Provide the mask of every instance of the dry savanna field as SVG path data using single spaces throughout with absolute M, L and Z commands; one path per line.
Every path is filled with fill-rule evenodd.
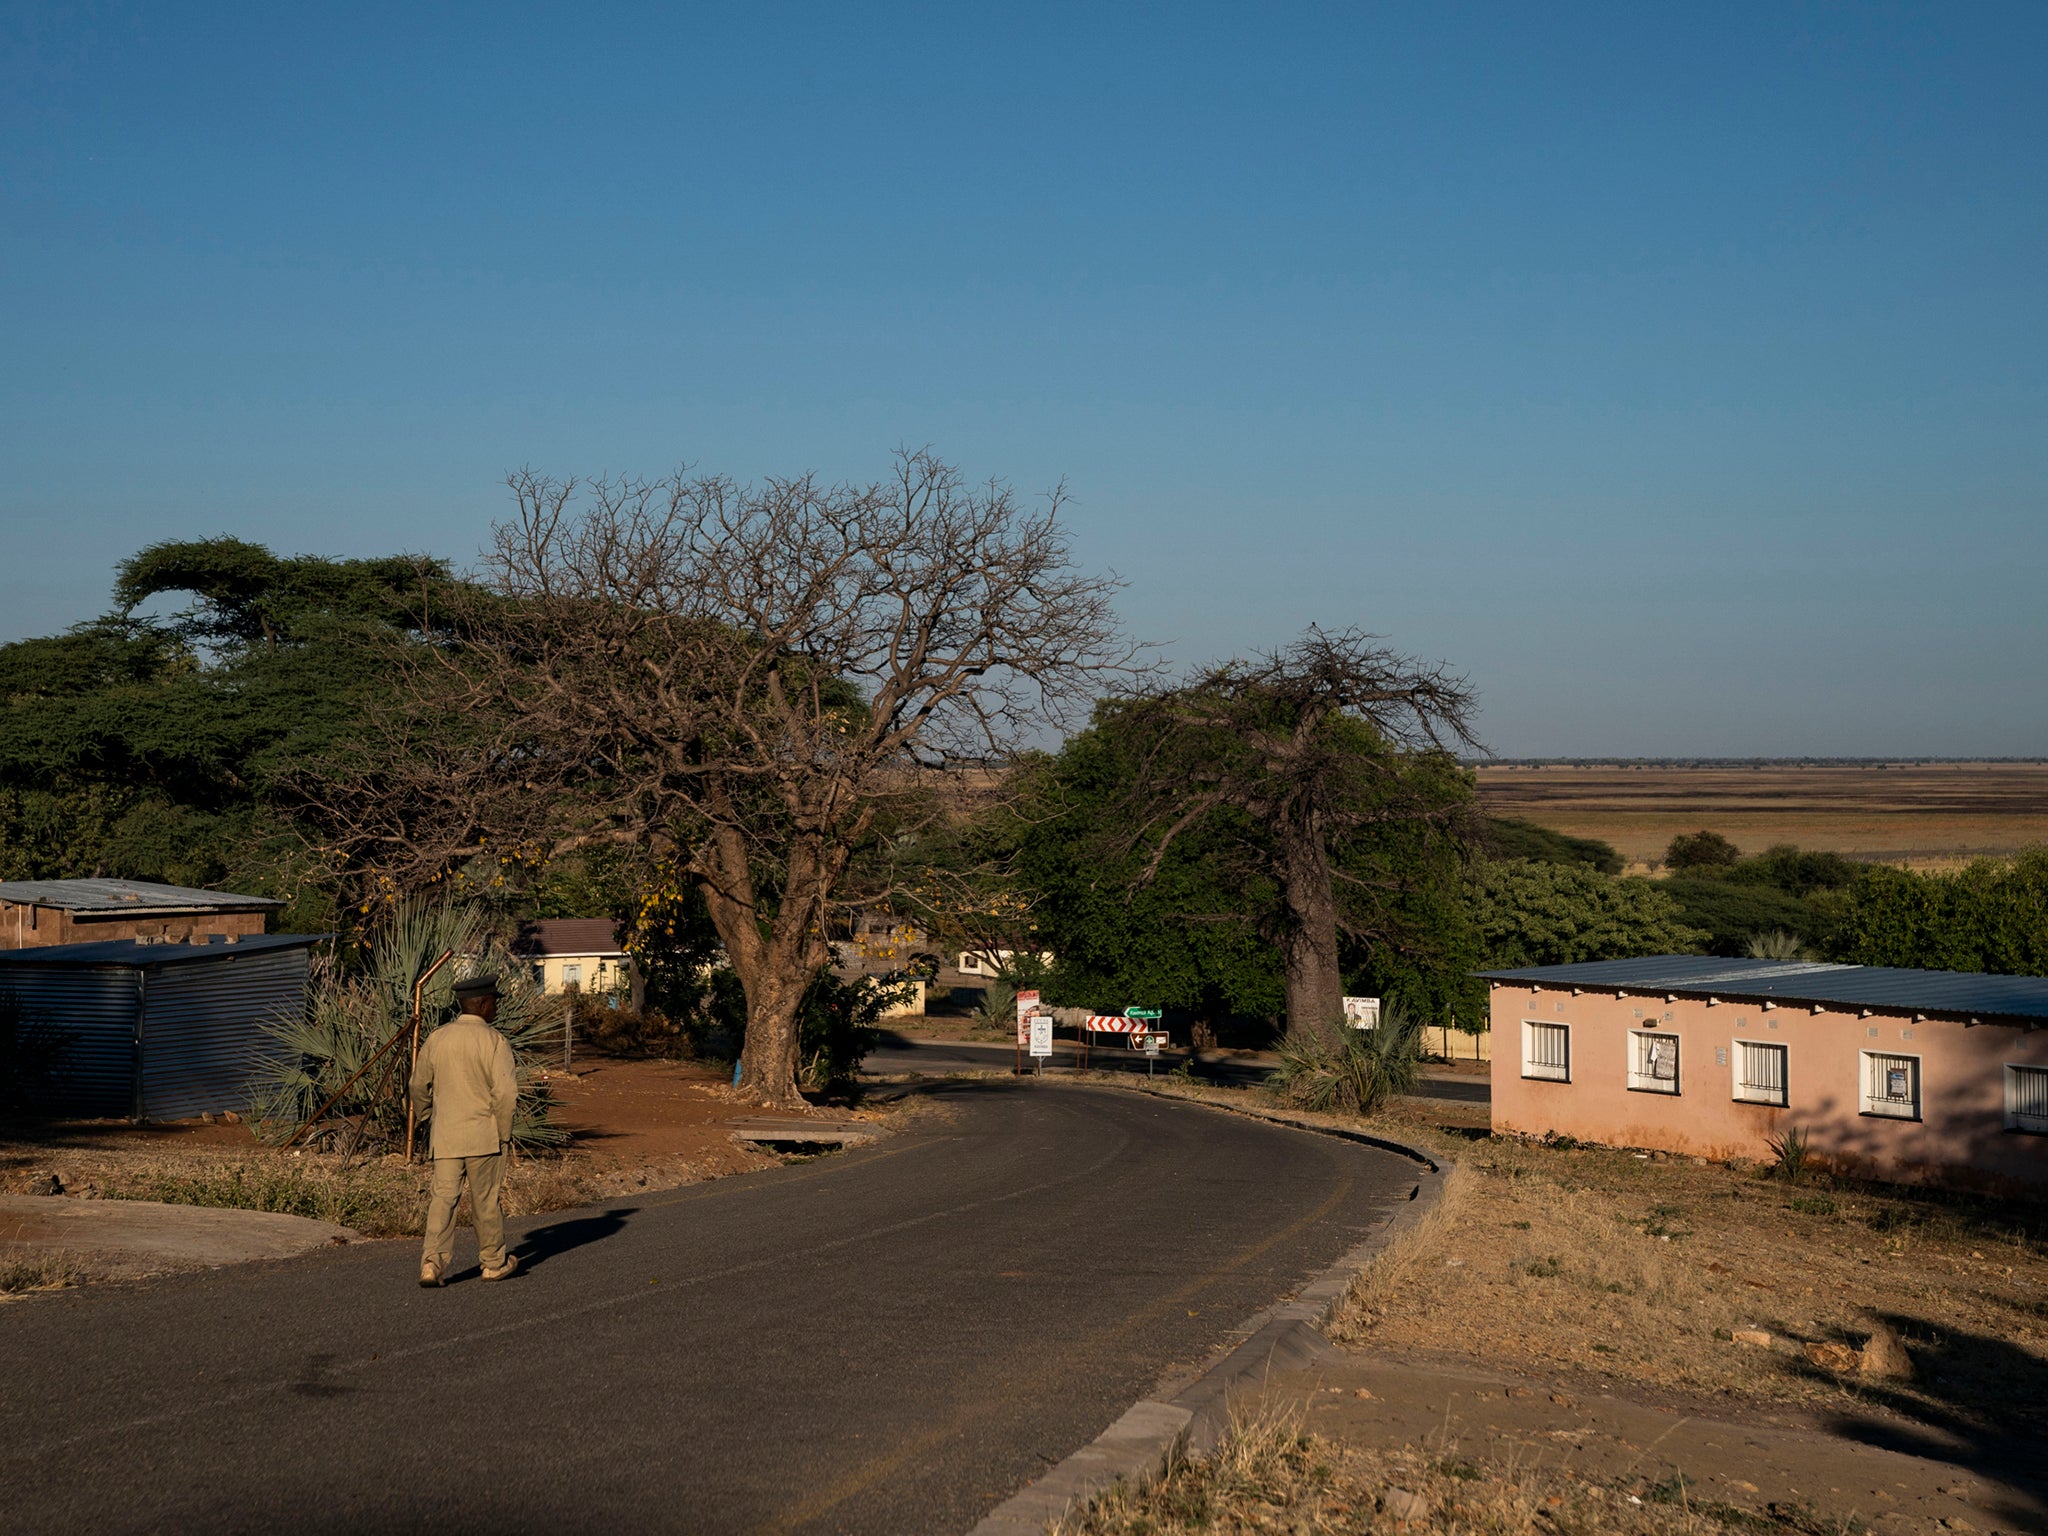
M 2008 855 L 2030 844 L 2048 843 L 2048 762 L 1912 762 L 1840 764 L 1763 761 L 1752 765 L 1503 764 L 1478 769 L 1480 803 L 1488 814 L 1525 820 L 1563 833 L 1606 840 L 1637 872 L 1659 861 L 1672 836 L 1708 829 L 1724 834 L 1749 855 L 1781 843 L 1920 868 L 1948 868 L 1982 856 Z

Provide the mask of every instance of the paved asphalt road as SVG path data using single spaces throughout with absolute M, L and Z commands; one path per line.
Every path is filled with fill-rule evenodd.
M 0 1308 L 0 1531 L 380 1532 L 955 1532 L 1098 1433 L 1170 1371 L 1199 1362 L 1235 1327 L 1350 1248 L 1410 1195 L 1414 1166 L 1395 1155 L 1187 1105 L 1059 1084 L 985 1080 L 934 1086 L 935 1113 L 871 1148 L 514 1225 L 529 1269 L 508 1284 L 479 1284 L 472 1266 L 444 1291 L 419 1290 L 412 1242 L 377 1243 L 169 1280 L 35 1298 Z
M 866 1055 L 863 1070 L 876 1074 L 1010 1069 L 1016 1060 L 1014 1046 L 968 1042 L 917 1041 L 891 1032 L 882 1047 Z M 1413 1096 L 1453 1101 L 1490 1103 L 1490 1083 L 1486 1077 L 1445 1077 L 1422 1078 L 1413 1090 Z M 1145 1073 L 1146 1058 L 1117 1039 L 1108 1044 L 1096 1044 L 1090 1064 L 1098 1068 Z M 1203 1063 L 1196 1069 L 1204 1076 L 1234 1084 L 1262 1082 L 1269 1073 L 1262 1067 Z M 1052 1067 L 1072 1067 L 1079 1061 L 1078 1048 L 1072 1040 L 1056 1039 Z M 1168 1073 L 1182 1064 L 1189 1054 L 1181 1049 L 1162 1052 L 1153 1070 Z

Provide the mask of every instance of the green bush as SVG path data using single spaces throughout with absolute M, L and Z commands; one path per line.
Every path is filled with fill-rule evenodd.
M 1832 929 L 1831 957 L 1860 964 L 2028 975 L 2048 974 L 2048 848 L 2036 847 L 2008 861 L 1981 860 L 1954 874 L 1921 874 L 1886 866 L 1866 866 L 1844 896 L 1840 920 Z
M 846 983 L 829 970 L 822 971 L 807 991 L 799 1009 L 799 1080 L 805 1088 L 821 1091 L 832 1083 L 852 1078 L 867 1053 L 878 1043 L 880 1033 L 875 1025 L 884 1012 L 907 995 L 907 985 L 862 977 Z
M 1686 924 L 1705 933 L 1704 949 L 1718 955 L 1743 956 L 1753 935 L 1776 930 L 1788 933 L 1804 945 L 1821 942 L 1825 925 L 1822 915 L 1813 905 L 1765 885 L 1743 884 L 1723 879 L 1675 875 L 1658 883 Z
M 1664 863 L 1672 872 L 1723 869 L 1735 866 L 1741 859 L 1740 848 L 1719 833 L 1703 830 L 1692 834 L 1682 834 L 1673 838 L 1667 847 Z
M 1571 836 L 1530 822 L 1511 818 L 1484 818 L 1480 841 L 1488 857 L 1496 859 L 1522 859 L 1554 864 L 1587 866 L 1602 874 L 1619 876 L 1625 864 L 1617 850 L 1606 841 Z

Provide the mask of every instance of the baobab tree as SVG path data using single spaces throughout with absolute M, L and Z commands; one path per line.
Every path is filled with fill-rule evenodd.
M 435 628 L 397 655 L 410 701 L 307 792 L 330 849 L 393 890 L 433 884 L 480 852 L 542 860 L 604 845 L 637 848 L 697 885 L 748 1002 L 740 1085 L 764 1105 L 797 1109 L 797 1010 L 824 965 L 850 862 L 883 828 L 898 836 L 931 812 L 933 781 L 965 764 L 1001 759 L 1084 708 L 1103 683 L 1130 673 L 1136 655 L 1111 609 L 1117 580 L 1076 569 L 1061 520 L 1062 491 L 1029 506 L 999 481 L 971 487 L 952 466 L 926 451 L 900 453 L 887 480 L 829 485 L 809 476 L 744 485 L 714 474 L 580 483 L 522 471 L 507 479 L 514 503 L 471 582 L 437 594 Z
M 1398 653 L 1364 632 L 1312 629 L 1286 648 L 1212 666 L 1184 680 L 1110 707 L 1107 721 L 1135 765 L 1119 818 L 1125 847 L 1151 850 L 1140 879 L 1156 874 L 1171 848 L 1198 829 L 1217 832 L 1217 812 L 1231 807 L 1245 831 L 1220 837 L 1240 881 L 1269 878 L 1280 899 L 1275 934 L 1283 964 L 1288 1032 L 1328 1035 L 1342 1020 L 1341 935 L 1366 944 L 1401 941 L 1392 916 L 1399 876 L 1355 872 L 1374 863 L 1344 856 L 1358 840 L 1395 834 L 1426 839 L 1463 837 L 1471 799 L 1452 752 L 1479 745 L 1470 726 L 1475 697 L 1462 677 Z

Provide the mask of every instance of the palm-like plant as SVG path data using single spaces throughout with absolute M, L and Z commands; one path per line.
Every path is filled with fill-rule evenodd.
M 1811 960 L 1815 957 L 1798 936 L 1781 930 L 1773 930 L 1752 935 L 1746 947 L 1747 958 L 1775 960 Z
M 481 907 L 408 901 L 397 904 L 373 945 L 365 968 L 351 975 L 325 959 L 316 966 L 305 1011 L 277 1018 L 268 1028 L 284 1049 L 258 1081 L 254 1117 L 280 1139 L 295 1130 L 391 1039 L 410 1025 L 413 987 L 444 951 L 454 954 L 421 988 L 422 1037 L 451 1016 L 457 977 L 496 971 L 501 993 L 495 1023 L 512 1045 L 522 1087 L 512 1135 L 516 1146 L 535 1148 L 559 1144 L 566 1136 L 551 1120 L 548 1095 L 537 1077 L 540 1056 L 562 1029 L 563 1002 L 543 995 L 501 942 L 489 936 Z M 351 1152 L 403 1140 L 410 1053 L 401 1043 L 352 1085 L 343 1099 L 327 1112 L 336 1127 L 333 1143 Z
M 1422 1020 L 1397 1008 L 1387 1008 L 1374 1028 L 1340 1030 L 1332 1040 L 1319 1033 L 1305 1032 L 1289 1036 L 1280 1049 L 1280 1065 L 1272 1081 L 1274 1091 L 1287 1102 L 1318 1112 L 1375 1113 L 1389 1097 L 1409 1091 L 1420 1075 L 1422 1060 Z

